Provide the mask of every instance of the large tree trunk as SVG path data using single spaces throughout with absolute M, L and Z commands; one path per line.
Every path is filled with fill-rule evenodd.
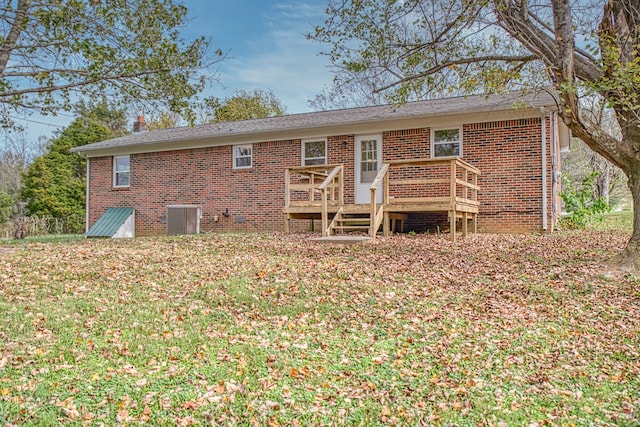
M 626 172 L 628 179 L 628 185 L 632 194 L 633 202 L 633 233 L 623 253 L 616 257 L 615 261 L 620 263 L 621 267 L 626 270 L 636 272 L 640 272 L 640 161 L 637 161 L 632 170 Z
M 608 206 L 610 203 L 610 192 L 612 176 L 612 166 L 610 162 L 601 159 L 601 157 L 595 152 L 591 154 L 590 164 L 591 162 L 591 170 L 599 173 L 596 182 L 597 187 L 596 190 L 597 191 L 596 198 L 603 198 Z

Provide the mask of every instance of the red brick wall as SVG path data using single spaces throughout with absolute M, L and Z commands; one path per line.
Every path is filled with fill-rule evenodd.
M 481 188 L 479 195 L 481 210 L 479 218 L 479 229 L 489 231 L 517 232 L 524 231 L 542 231 L 542 177 L 541 118 L 528 119 L 469 124 L 463 126 L 464 159 L 481 170 L 479 181 Z M 551 165 L 549 133 L 547 128 L 547 166 L 548 194 L 551 190 Z M 548 214 L 551 210 L 551 198 L 548 197 Z
M 131 177 L 130 188 L 115 190 L 112 186 L 112 157 L 90 158 L 90 224 L 94 223 L 108 207 L 134 207 L 136 211 L 136 235 L 162 234 L 166 232 L 166 206 L 176 204 L 193 204 L 202 206 L 201 231 L 282 229 L 284 222 L 284 167 L 301 165 L 301 140 L 253 143 L 253 168 L 234 170 L 232 166 L 232 146 L 203 148 L 130 155 Z M 482 174 L 478 181 L 482 188 L 479 194 L 480 204 L 479 227 L 481 231 L 503 231 L 507 232 L 538 231 L 542 229 L 541 175 L 541 119 L 527 119 L 485 123 L 467 124 L 463 125 L 463 159 L 479 168 Z M 430 157 L 430 128 L 392 131 L 383 133 L 383 160 Z M 354 195 L 354 135 L 328 136 L 328 163 L 345 163 L 345 203 L 352 203 Z M 548 174 L 548 192 L 551 193 L 551 170 Z M 293 221 L 300 227 L 306 227 L 307 222 Z M 551 196 L 549 196 L 549 211 L 551 211 Z M 547 153 L 550 168 L 550 149 Z M 429 222 L 421 219 L 417 224 Z M 435 217 L 438 223 L 443 217 Z
M 249 169 L 232 169 L 232 146 L 227 146 L 130 155 L 131 176 L 129 189 L 112 189 L 112 157 L 90 158 L 90 224 L 94 223 L 108 207 L 121 207 L 130 206 L 136 208 L 136 235 L 162 234 L 166 232 L 166 205 L 193 204 L 202 206 L 201 231 L 282 229 L 284 222 L 284 193 L 283 188 L 284 166 L 300 166 L 301 149 L 299 140 L 253 144 L 253 167 Z M 218 222 L 214 222 L 214 216 L 218 216 Z

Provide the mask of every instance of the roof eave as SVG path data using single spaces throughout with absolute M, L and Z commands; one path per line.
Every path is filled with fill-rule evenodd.
M 199 137 L 176 138 L 169 141 L 152 141 L 118 146 L 98 147 L 85 146 L 75 147 L 72 151 L 84 154 L 88 157 L 94 157 L 125 154 L 130 154 L 200 148 L 218 146 L 310 138 L 334 135 L 379 133 L 384 131 L 422 127 L 443 126 L 455 124 L 476 122 L 480 120 L 489 121 L 499 119 L 522 118 L 540 116 L 544 111 L 557 108 L 555 104 L 541 105 L 539 106 L 526 105 L 526 107 L 500 106 L 491 105 L 466 112 L 442 112 L 396 117 L 314 125 L 294 126 L 283 129 L 272 129 L 259 131 L 237 132 Z

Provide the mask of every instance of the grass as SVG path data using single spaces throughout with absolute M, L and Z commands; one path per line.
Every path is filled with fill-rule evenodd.
M 633 211 L 617 211 L 604 214 L 602 223 L 596 223 L 592 225 L 592 228 L 603 230 L 631 230 L 633 225 Z
M 44 235 L 28 236 L 23 239 L 7 238 L 0 238 L 0 245 L 22 245 L 30 243 L 64 243 L 77 240 L 83 240 L 85 235 L 79 234 L 48 234 Z
M 265 234 L 229 234 L 113 240 L 69 240 L 61 242 L 28 242 L 20 246 L 0 241 L 0 424 L 11 425 L 327 425 L 637 425 L 640 421 L 640 298 L 638 277 L 610 271 L 606 261 L 624 246 L 630 229 L 610 228 L 536 236 L 474 235 L 454 243 L 434 235 L 400 236 L 358 246 L 326 246 L 308 241 L 305 235 Z

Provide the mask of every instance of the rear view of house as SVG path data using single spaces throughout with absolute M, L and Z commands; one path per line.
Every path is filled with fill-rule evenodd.
M 556 116 L 556 102 L 549 93 L 459 97 L 402 104 L 300 114 L 252 120 L 139 132 L 73 149 L 87 156 L 87 225 L 88 229 L 110 208 L 134 208 L 137 235 L 164 234 L 177 227 L 172 218 L 194 216 L 188 209 L 185 215 L 170 215 L 171 206 L 192 207 L 198 231 L 308 229 L 310 219 L 317 219 L 318 232 L 325 234 L 352 227 L 375 233 L 383 223 L 386 231 L 400 220 L 406 230 L 422 230 L 433 227 L 472 229 L 487 232 L 534 232 L 552 229 L 559 213 L 560 150 L 568 145 L 568 131 Z

